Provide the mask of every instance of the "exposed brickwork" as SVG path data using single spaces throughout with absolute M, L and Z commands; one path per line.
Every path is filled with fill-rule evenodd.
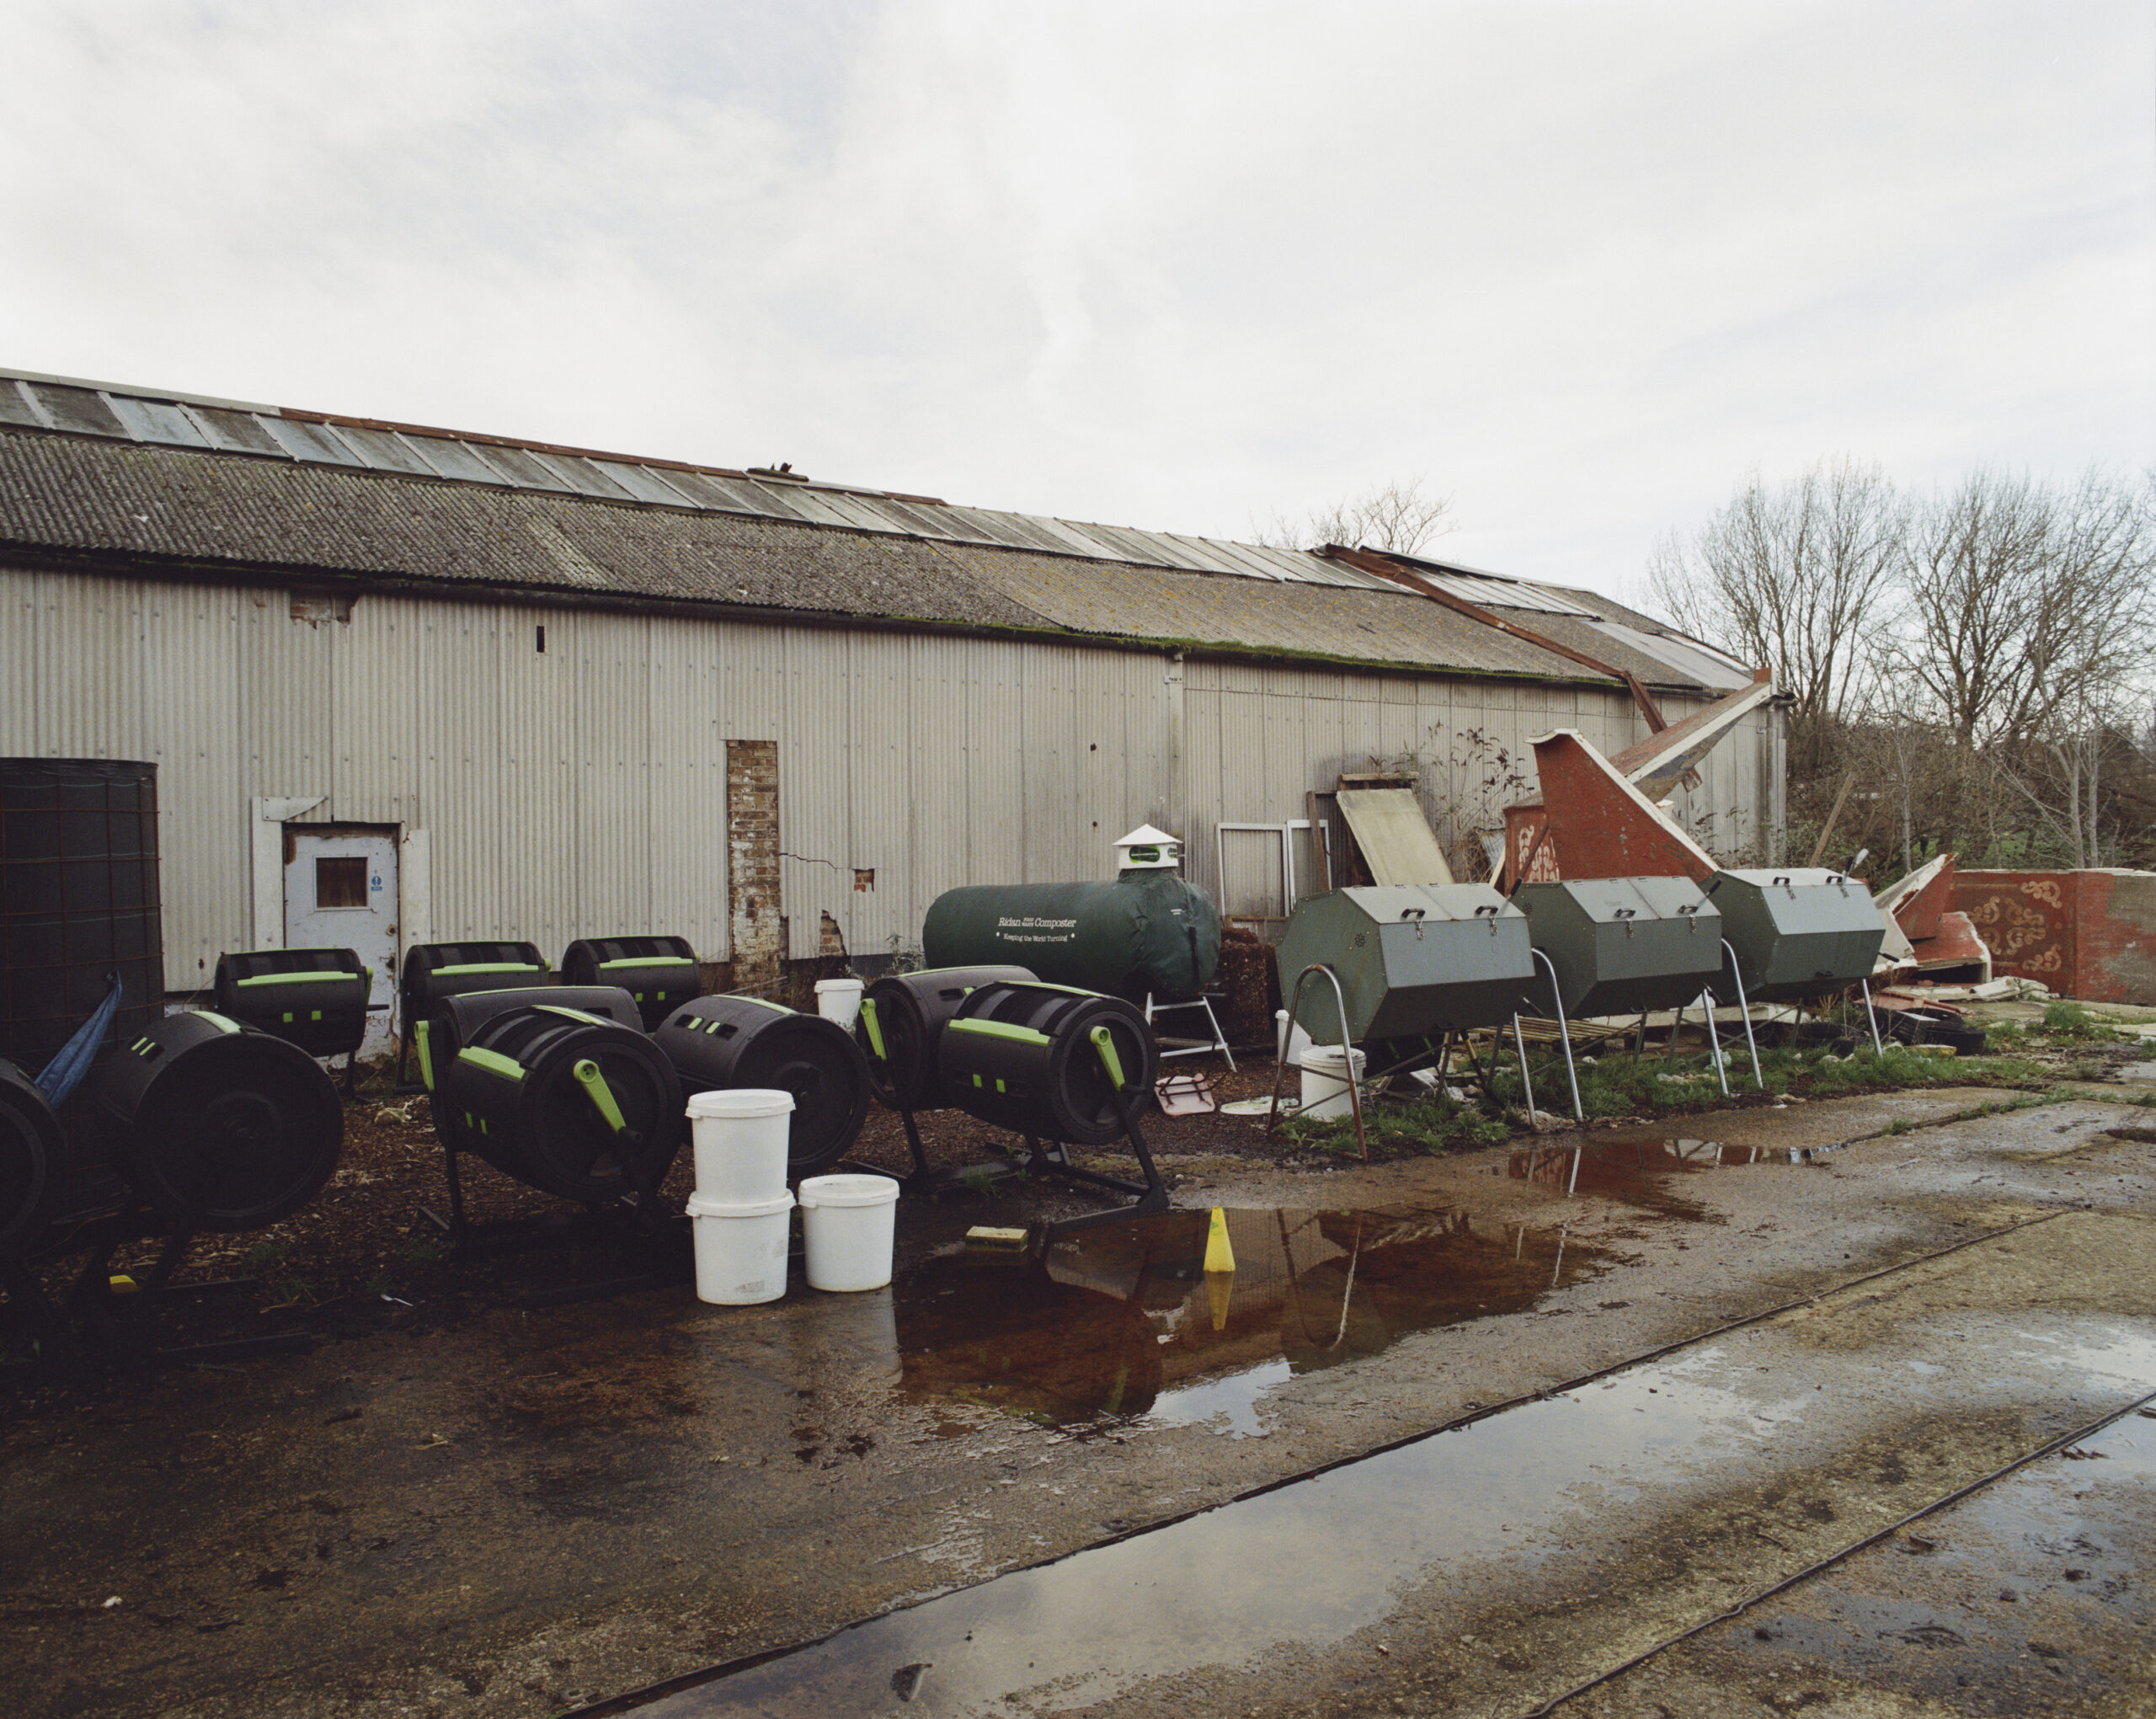
M 727 744 L 728 878 L 732 979 L 737 989 L 776 982 L 786 949 L 781 894 L 778 758 L 776 742 L 729 740 Z
M 2105 870 L 2062 872 L 1961 871 L 1955 877 L 1955 905 L 1970 918 L 1993 952 L 1994 973 L 2031 978 L 2065 996 L 2105 1002 L 2156 1005 L 2156 873 Z

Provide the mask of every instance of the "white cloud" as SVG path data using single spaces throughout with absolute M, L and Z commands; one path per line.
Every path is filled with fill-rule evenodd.
M 356 8 L 105 2 L 0 15 L 0 58 L 17 69 L 0 122 L 0 355 L 28 366 L 731 463 L 787 458 L 805 470 L 993 504 L 1222 534 L 1397 474 L 1455 495 L 1460 558 L 1534 575 L 1620 587 L 1661 527 L 1697 517 L 1753 464 L 1774 472 L 1849 450 L 1923 481 L 1980 459 L 2055 469 L 2156 454 L 2156 169 L 2147 72 L 2156 24 L 2142 5 L 1206 5 L 411 3 Z

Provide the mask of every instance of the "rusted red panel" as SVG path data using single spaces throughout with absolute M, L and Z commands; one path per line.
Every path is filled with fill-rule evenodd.
M 2156 1005 L 2156 873 L 2107 870 L 2066 872 L 1961 871 L 1956 877 L 1955 900 L 1992 949 L 1995 973 L 2034 979 L 2062 995 L 2087 1001 Z
M 1954 907 L 1956 868 L 1952 856 L 1947 856 L 1941 868 L 1912 895 L 1893 905 L 1894 915 L 1905 935 L 1914 943 L 1938 936 L 1941 915 Z
M 1612 768 L 1609 761 L 1572 731 L 1561 729 L 1534 743 L 1544 807 L 1562 852 L 1565 873 L 1569 878 L 1684 877 L 1700 883 L 1719 869 L 1715 861 Z

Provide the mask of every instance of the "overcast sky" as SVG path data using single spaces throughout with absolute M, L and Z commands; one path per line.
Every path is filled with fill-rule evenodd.
M 219 3 L 12 1 L 0 10 L 0 361 L 14 366 L 736 466 L 784 459 L 813 475 L 1074 518 L 1230 536 L 1390 478 L 1453 496 L 1458 526 L 1438 553 L 1508 573 L 1632 592 L 1657 534 L 1695 524 L 1753 467 L 1773 477 L 1847 452 L 1924 483 L 1983 461 L 2063 475 L 2093 460 L 2132 472 L 2156 460 L 2156 13 L 2149 0 L 1504 4 L 1026 4 L 1012 0 Z

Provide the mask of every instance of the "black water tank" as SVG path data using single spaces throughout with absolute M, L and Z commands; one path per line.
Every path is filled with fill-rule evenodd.
M 663 1180 L 686 1131 L 680 1083 L 670 1063 L 643 1033 L 599 1015 L 551 1002 L 506 1010 L 478 1026 L 451 1060 L 436 1059 L 434 1106 L 449 1118 L 456 1142 L 526 1184 L 563 1198 L 596 1206 L 634 1190 L 627 1155 L 654 1185 Z M 440 1007 L 453 1010 L 465 999 L 451 999 Z
M 867 988 L 855 1033 L 866 1054 L 876 1096 L 891 1108 L 915 1111 L 943 1107 L 948 1101 L 939 1093 L 936 1048 L 944 1026 L 972 990 L 993 983 L 1032 981 L 1033 974 L 1015 965 L 926 969 L 878 978 Z
M 16 1249 L 33 1236 L 51 1210 L 66 1181 L 67 1145 L 64 1132 L 38 1088 L 9 1061 L 0 1058 L 0 1252 Z
M 35 1075 L 103 1001 L 114 974 L 122 985 L 119 1013 L 104 1045 L 128 1044 L 163 1012 L 155 763 L 122 761 L 0 758 L 0 1052 Z
M 639 936 L 574 941 L 565 951 L 560 968 L 564 985 L 617 985 L 629 991 L 638 1003 L 645 1030 L 654 1030 L 678 1005 L 703 994 L 705 989 L 694 948 L 686 939 L 671 936 Z
M 300 1047 L 211 1012 L 190 1012 L 161 1017 L 105 1064 L 96 1099 L 138 1194 L 169 1216 L 213 1231 L 243 1231 L 273 1224 L 311 1201 L 334 1173 L 342 1149 L 343 1104 L 327 1072 Z
M 1122 999 L 1058 985 L 1011 982 L 979 988 L 965 997 L 938 1038 L 938 1076 L 947 1102 L 986 1122 L 1037 1138 L 1084 1145 L 1102 1145 L 1124 1136 L 1124 1108 L 1149 1102 L 1158 1052 L 1151 1030 L 1139 1009 Z
M 851 1036 L 833 1022 L 758 1000 L 724 995 L 697 999 L 670 1015 L 653 1036 L 680 1076 L 685 1093 L 744 1086 L 791 1092 L 796 1102 L 789 1120 L 788 1177 L 815 1175 L 841 1160 L 855 1142 L 865 1119 L 870 1098 L 870 1073 L 864 1055 Z

